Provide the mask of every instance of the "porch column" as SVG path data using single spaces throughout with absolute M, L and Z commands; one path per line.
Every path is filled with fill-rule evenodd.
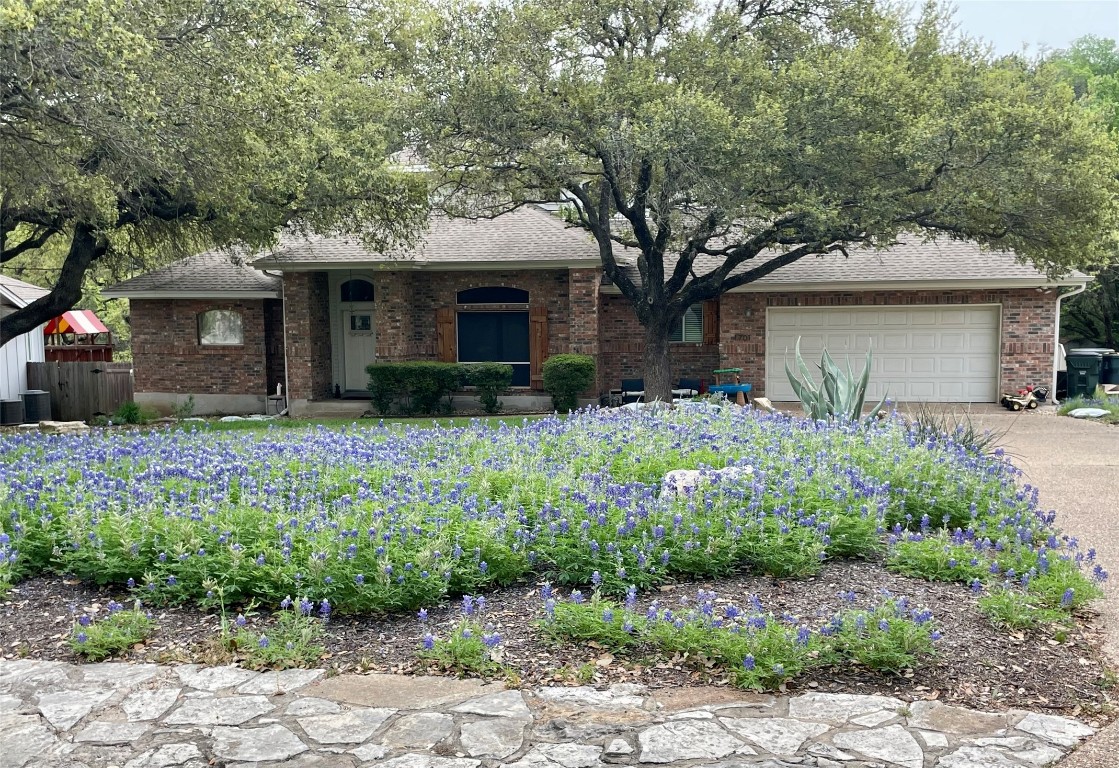
M 594 358 L 596 363 L 596 379 L 593 385 L 593 390 L 585 394 L 592 397 L 597 396 L 601 390 L 602 374 L 602 365 L 599 342 L 599 325 L 601 268 L 571 268 L 568 275 L 569 303 L 569 348 L 572 353 L 588 355 Z
M 285 353 L 287 364 L 288 392 L 289 405 L 294 411 L 298 410 L 298 402 L 331 397 L 332 364 L 331 351 L 328 280 L 326 272 L 284 272 Z
M 418 355 L 416 348 L 412 290 L 412 275 L 403 271 L 378 272 L 374 276 L 374 308 L 377 360 L 383 362 L 397 362 L 417 359 Z M 434 328 L 434 317 L 427 317 L 424 330 Z

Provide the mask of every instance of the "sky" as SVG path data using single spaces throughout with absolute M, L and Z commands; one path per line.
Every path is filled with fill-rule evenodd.
M 1072 40 L 1088 34 L 1119 40 L 1119 0 L 950 0 L 957 9 L 955 17 L 961 31 L 971 37 L 979 37 L 993 45 L 996 54 L 1006 54 L 1021 51 L 1025 42 L 1030 53 L 1037 54 L 1042 48 L 1055 49 L 1067 47 Z

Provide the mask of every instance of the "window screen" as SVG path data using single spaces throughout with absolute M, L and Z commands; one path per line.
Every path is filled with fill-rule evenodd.
M 458 317 L 458 354 L 460 362 L 499 362 L 511 364 L 513 368 L 512 386 L 529 386 L 529 316 L 527 312 L 459 312 Z
M 243 345 L 243 323 L 241 314 L 235 311 L 227 310 L 212 310 L 201 313 L 198 317 L 199 344 L 204 345 Z
M 469 289 L 458 292 L 457 297 L 458 304 L 526 304 L 530 300 L 528 291 L 515 288 L 500 286 L 492 286 Z

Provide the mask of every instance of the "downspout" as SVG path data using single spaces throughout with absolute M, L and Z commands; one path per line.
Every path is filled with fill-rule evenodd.
M 1077 295 L 1084 292 L 1088 286 L 1086 282 L 1070 292 L 1058 295 L 1056 303 L 1055 332 L 1053 365 L 1051 385 L 1051 392 L 1054 405 L 1059 405 L 1056 394 L 1059 362 L 1059 358 L 1061 351 L 1060 339 L 1061 317 L 1061 305 L 1063 300 Z
M 284 363 L 284 390 L 285 402 L 287 406 L 280 415 L 286 415 L 290 408 L 290 391 L 288 379 L 288 373 L 289 369 L 287 357 L 287 311 L 285 282 L 283 279 L 283 272 L 274 273 L 267 270 L 260 270 L 265 274 L 279 277 L 281 281 L 282 336 L 283 361 Z

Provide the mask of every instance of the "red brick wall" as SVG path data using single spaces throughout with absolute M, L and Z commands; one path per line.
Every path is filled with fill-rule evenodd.
M 286 341 L 289 395 L 290 399 L 323 399 L 332 396 L 332 360 L 330 330 L 328 281 L 326 272 L 293 272 L 284 274 L 284 295 L 286 303 Z
M 216 300 L 135 300 L 130 301 L 130 318 L 136 392 L 235 395 L 241 394 L 264 395 L 267 388 L 266 373 L 265 302 L 261 300 L 230 301 Z M 244 344 L 235 346 L 201 346 L 198 341 L 198 314 L 213 309 L 238 311 L 242 318 Z
M 1000 391 L 1018 388 L 1028 383 L 1042 385 L 1051 381 L 1056 307 L 1055 294 L 1051 289 L 1042 292 L 1029 288 L 1001 290 L 889 292 L 735 293 L 721 296 L 720 329 L 720 354 L 722 367 L 743 367 L 743 380 L 753 383 L 757 394 L 764 394 L 765 323 L 767 307 L 889 305 L 905 306 L 963 304 L 1001 304 Z
M 436 360 L 436 312 L 440 307 L 455 307 L 458 292 L 465 289 L 492 286 L 505 286 L 529 291 L 529 306 L 544 304 L 548 309 L 548 339 L 549 355 L 569 351 L 569 306 L 567 270 L 521 271 L 387 272 L 379 275 L 375 285 L 378 357 L 388 360 Z
M 602 297 L 600 293 L 601 277 L 601 269 L 571 269 L 569 273 L 568 296 L 570 311 L 569 332 L 570 352 L 593 356 L 598 362 L 600 355 L 600 340 L 599 336 L 601 303 Z M 596 380 L 584 395 L 595 397 L 602 388 L 603 374 L 600 363 L 596 367 Z M 562 350 L 552 350 L 553 354 Z
M 640 324 L 628 300 L 624 296 L 604 294 L 600 298 L 600 386 L 604 390 L 618 387 L 622 378 L 643 378 L 644 330 Z M 673 382 L 685 377 L 705 379 L 709 382 L 713 381 L 712 371 L 719 367 L 719 346 L 690 343 L 672 343 L 670 351 L 673 366 L 672 377 Z

